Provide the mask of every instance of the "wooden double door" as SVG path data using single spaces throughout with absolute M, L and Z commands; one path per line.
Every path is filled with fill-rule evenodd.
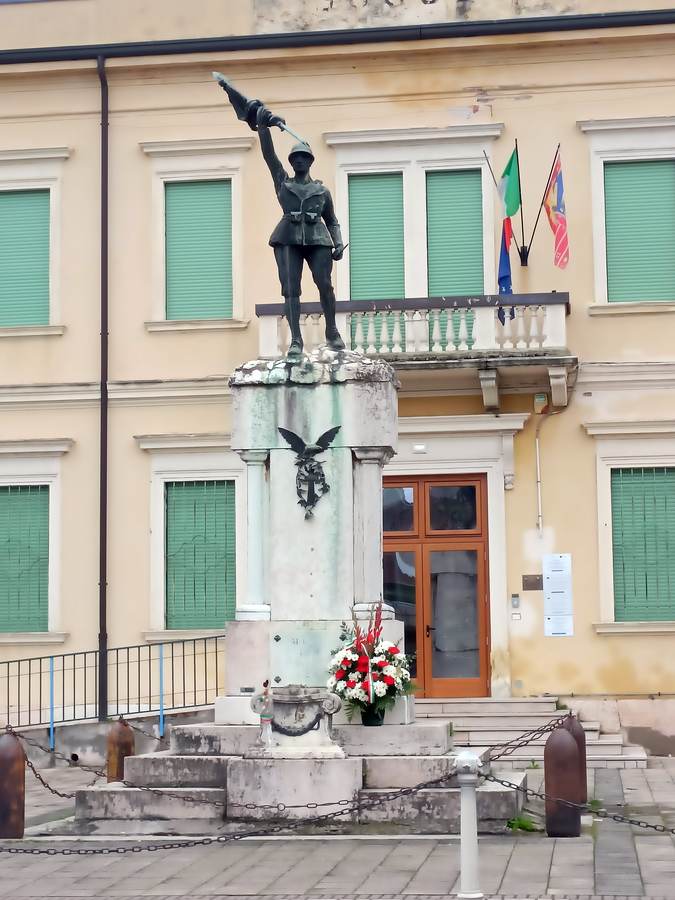
M 397 618 L 404 620 L 406 652 L 415 652 L 414 675 L 420 697 L 476 697 L 489 695 L 489 611 L 488 588 L 487 491 L 485 475 L 467 476 L 389 477 L 384 479 L 383 495 L 384 551 L 384 600 L 395 608 Z

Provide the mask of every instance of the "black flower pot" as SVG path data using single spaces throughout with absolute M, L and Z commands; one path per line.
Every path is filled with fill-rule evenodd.
M 364 726 L 381 726 L 383 723 L 385 713 L 385 709 L 377 709 L 371 706 L 361 710 L 361 721 Z

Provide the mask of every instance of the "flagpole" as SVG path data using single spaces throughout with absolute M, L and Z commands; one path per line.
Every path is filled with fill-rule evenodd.
M 545 200 L 550 187 L 551 178 L 558 156 L 561 144 L 558 143 L 546 184 L 532 233 L 527 249 L 528 256 L 530 249 L 535 234 L 542 209 Z
M 499 190 L 497 182 L 492 168 L 489 159 L 485 150 L 482 151 L 486 161 L 496 189 Z
M 524 230 L 523 201 L 522 181 L 520 172 L 519 155 L 517 137 L 515 140 L 515 150 L 518 176 L 520 199 L 521 236 L 522 243 L 518 250 L 521 266 L 527 266 L 528 262 L 528 250 L 525 245 Z

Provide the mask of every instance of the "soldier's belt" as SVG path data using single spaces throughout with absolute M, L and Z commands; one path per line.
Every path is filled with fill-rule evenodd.
M 304 217 L 304 221 L 309 224 L 316 224 L 320 217 L 319 213 L 307 211 L 294 211 L 287 213 L 285 213 L 283 218 L 295 224 L 301 224 Z

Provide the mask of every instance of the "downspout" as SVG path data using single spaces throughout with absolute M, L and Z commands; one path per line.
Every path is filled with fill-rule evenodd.
M 107 657 L 108 643 L 107 620 L 107 553 L 108 531 L 108 320 L 109 306 L 108 285 L 109 277 L 108 239 L 109 223 L 108 207 L 109 163 L 108 132 L 109 126 L 109 95 L 104 56 L 97 56 L 97 68 L 100 85 L 101 125 L 100 228 L 100 377 L 99 381 L 100 395 L 99 460 L 99 616 L 98 657 L 98 717 L 101 722 L 108 718 L 108 674 Z
M 549 410 L 548 404 L 542 411 L 535 428 L 535 449 L 536 471 L 537 520 L 537 531 L 540 538 L 543 532 L 542 484 L 540 447 L 540 431 L 545 421 L 554 416 L 562 413 L 566 407 L 562 409 L 554 410 Z

